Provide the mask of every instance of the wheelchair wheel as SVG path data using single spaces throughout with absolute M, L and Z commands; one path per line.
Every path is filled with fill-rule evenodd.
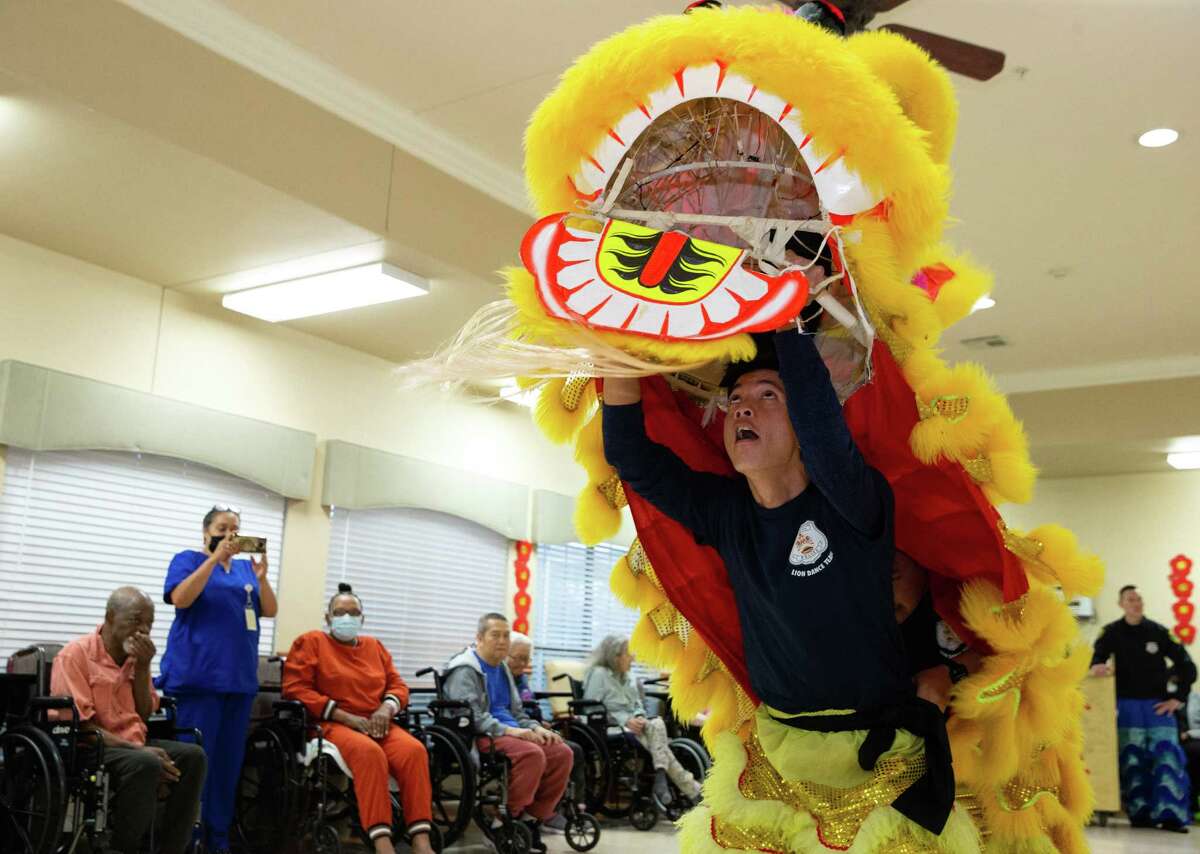
M 295 757 L 291 755 L 286 738 L 273 726 L 267 724 L 255 728 L 248 737 L 242 774 L 238 784 L 235 805 L 235 830 L 247 854 L 271 854 L 281 849 L 294 836 L 300 796 Z
M 445 846 L 451 845 L 459 839 L 471 821 L 475 805 L 476 779 L 475 768 L 468 750 L 458 736 L 440 725 L 433 725 L 423 729 L 420 736 L 426 747 L 429 758 L 432 795 L 433 821 Z
M 492 830 L 491 841 L 496 850 L 496 854 L 530 854 L 532 843 L 532 837 L 530 832 L 522 823 L 515 821 L 510 821 Z
M 48 854 L 55 851 L 63 823 L 67 792 L 66 773 L 61 756 L 49 736 L 33 726 L 21 725 L 0 734 L 0 828 L 4 838 L 16 843 L 10 850 L 6 843 L 5 851 L 11 850 L 20 854 Z
M 568 821 L 564 831 L 567 844 L 574 850 L 580 852 L 589 851 L 597 845 L 600 837 L 600 826 L 598 820 L 592 815 L 585 813 L 578 813 Z
M 570 720 L 554 723 L 553 728 L 566 739 L 577 743 L 582 749 L 584 757 L 583 771 L 584 791 L 576 794 L 576 799 L 587 805 L 589 812 L 597 812 L 601 810 L 608 794 L 610 782 L 610 765 L 608 751 L 602 739 L 589 727 Z
M 629 813 L 630 823 L 639 831 L 651 831 L 659 821 L 659 813 L 652 800 L 646 797 L 638 796 Z
M 340 835 L 335 825 L 331 823 L 322 823 L 317 826 L 313 835 L 313 846 L 314 854 L 340 854 L 341 850 Z
M 670 741 L 669 746 L 672 752 L 679 761 L 698 781 L 702 781 L 711 766 L 711 760 L 707 752 L 702 745 L 687 737 L 680 737 Z
M 652 768 L 649 756 L 638 746 L 628 745 L 609 752 L 609 783 L 606 797 L 596 810 L 609 818 L 628 818 L 642 800 L 653 809 L 650 798 L 639 793 L 650 791 L 652 784 Z

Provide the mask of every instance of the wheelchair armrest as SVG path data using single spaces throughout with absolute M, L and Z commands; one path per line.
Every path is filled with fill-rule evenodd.
M 604 704 L 596 701 L 586 700 L 572 700 L 568 702 L 568 707 L 574 714 L 585 717 L 590 714 L 603 712 L 607 716 L 607 709 Z
M 159 701 L 159 712 L 171 711 L 173 714 L 177 709 L 177 703 L 175 698 L 167 696 L 160 696 Z
M 559 698 L 565 698 L 570 699 L 574 696 L 569 692 L 535 692 L 533 695 L 536 700 Z

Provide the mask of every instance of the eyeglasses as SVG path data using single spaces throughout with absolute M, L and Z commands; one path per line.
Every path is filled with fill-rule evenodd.
M 241 512 L 240 508 L 230 505 L 222 504 L 218 503 L 213 505 L 211 509 L 217 512 L 227 512 L 232 513 L 240 517 L 241 516 Z

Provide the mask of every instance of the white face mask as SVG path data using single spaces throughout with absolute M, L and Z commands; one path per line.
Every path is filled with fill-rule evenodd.
M 350 642 L 356 640 L 363 623 L 363 616 L 339 615 L 330 618 L 331 634 L 337 639 L 344 642 Z

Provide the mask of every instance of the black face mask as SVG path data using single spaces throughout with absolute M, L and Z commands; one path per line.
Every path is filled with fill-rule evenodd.
M 223 540 L 226 536 L 223 535 L 219 536 L 215 536 L 210 538 L 209 543 L 209 548 L 210 552 L 215 552 L 218 546 Z

